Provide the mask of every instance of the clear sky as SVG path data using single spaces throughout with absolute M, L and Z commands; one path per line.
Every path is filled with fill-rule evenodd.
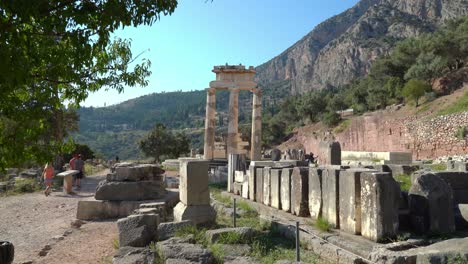
M 233 64 L 242 64 L 248 66 L 257 66 L 278 55 L 303 37 L 322 21 L 342 12 L 356 4 L 358 0 L 207 0 L 180 0 L 175 12 L 170 16 L 163 17 L 150 27 L 126 28 L 115 33 L 117 37 L 132 39 L 132 53 L 136 55 L 144 51 L 143 57 L 152 61 L 151 74 L 148 87 L 130 87 L 120 94 L 113 90 L 106 91 L 102 90 L 89 96 L 82 106 L 92 106 L 97 107 L 108 106 L 147 94 L 156 92 L 181 90 L 185 91 L 205 89 L 216 76 L 211 71 L 214 65 Z

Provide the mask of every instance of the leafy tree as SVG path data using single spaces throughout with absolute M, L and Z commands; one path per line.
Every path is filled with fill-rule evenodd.
M 103 87 L 123 91 L 125 86 L 147 85 L 150 62 L 143 59 L 140 64 L 133 64 L 138 56 L 133 57 L 130 48 L 130 41 L 117 38 L 112 39 L 111 34 L 116 30 L 127 26 L 150 25 L 163 15 L 171 14 L 177 6 L 177 0 L 81 1 L 17 0 L 17 1 L 0 1 L 0 61 L 0 143 L 0 169 L 30 160 L 44 161 L 49 160 L 57 153 L 62 152 L 63 142 L 59 139 L 48 141 L 44 139 L 53 125 L 50 121 L 55 114 L 65 108 L 66 104 L 77 105 L 84 100 L 90 92 L 96 91 Z
M 146 156 L 150 157 L 154 157 L 156 162 L 160 162 L 163 155 L 173 158 L 177 158 L 181 154 L 189 152 L 190 141 L 187 136 L 181 133 L 175 134 L 175 135 L 168 131 L 165 126 L 161 124 L 157 124 L 151 132 L 144 138 L 139 142 L 139 146 L 142 151 Z
M 326 126 L 331 127 L 338 125 L 341 120 L 341 116 L 335 112 L 326 112 L 322 117 L 322 121 Z
M 431 91 L 432 87 L 430 85 L 423 81 L 414 79 L 410 79 L 405 85 L 402 92 L 405 97 L 410 100 L 414 100 L 417 108 L 419 105 L 418 103 L 420 98 L 427 92 Z

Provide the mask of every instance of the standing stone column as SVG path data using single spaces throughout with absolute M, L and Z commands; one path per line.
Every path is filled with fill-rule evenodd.
M 227 139 L 227 149 L 228 155 L 231 154 L 238 154 L 237 138 L 238 136 L 238 100 L 239 92 L 240 90 L 236 88 L 237 89 L 230 89 L 229 106 L 229 119 Z
M 215 127 L 216 121 L 215 117 L 216 111 L 216 90 L 212 88 L 206 89 L 207 93 L 206 112 L 205 125 L 204 148 L 204 159 L 209 160 L 213 159 L 214 148 L 215 138 Z
M 257 160 L 261 160 L 261 123 L 262 125 L 261 114 L 262 101 L 261 99 L 262 94 L 260 90 L 258 90 L 253 92 L 253 96 L 252 117 L 252 121 L 251 144 L 251 161 Z

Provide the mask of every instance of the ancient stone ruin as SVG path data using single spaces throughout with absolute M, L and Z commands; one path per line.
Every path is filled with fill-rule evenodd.
M 229 101 L 229 119 L 227 141 L 227 154 L 245 154 L 241 144 L 242 141 L 238 129 L 238 97 L 241 90 L 251 91 L 253 94 L 252 119 L 252 135 L 250 156 L 252 160 L 260 160 L 261 156 L 261 98 L 262 94 L 253 80 L 255 73 L 253 66 L 251 66 L 247 69 L 242 65 L 235 66 L 233 65 L 228 65 L 224 66 L 215 66 L 212 72 L 216 73 L 216 80 L 209 83 L 211 87 L 206 89 L 207 93 L 204 146 L 204 160 L 213 160 L 215 148 L 216 101 L 216 91 L 222 90 L 226 90 L 230 92 Z
M 105 180 L 101 181 L 98 185 L 95 195 L 95 200 L 78 202 L 77 218 L 83 220 L 92 220 L 125 217 L 131 214 L 134 210 L 139 208 L 140 204 L 160 200 L 166 201 L 171 199 L 174 195 L 167 196 L 166 187 L 163 174 L 165 171 L 158 166 L 153 164 L 142 164 L 138 165 L 127 163 L 121 163 L 116 166 L 113 173 L 108 174 Z

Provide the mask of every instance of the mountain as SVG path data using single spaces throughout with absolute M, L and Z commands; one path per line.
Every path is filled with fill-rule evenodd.
M 373 61 L 379 56 L 388 52 L 397 41 L 427 32 L 432 32 L 446 20 L 468 15 L 468 1 L 464 0 L 362 0 L 350 9 L 323 22 L 295 44 L 274 58 L 256 68 L 257 72 L 256 79 L 266 94 L 278 95 L 287 92 L 293 94 L 300 94 L 315 89 L 343 86 L 357 77 L 366 75 Z

